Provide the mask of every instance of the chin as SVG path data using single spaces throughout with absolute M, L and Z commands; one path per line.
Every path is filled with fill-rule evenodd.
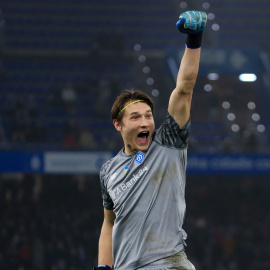
M 147 151 L 149 147 L 149 144 L 143 146 L 139 146 L 137 147 L 138 151 Z

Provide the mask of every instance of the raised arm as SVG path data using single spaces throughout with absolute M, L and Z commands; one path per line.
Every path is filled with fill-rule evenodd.
M 182 58 L 177 78 L 176 87 L 173 91 L 170 98 L 169 103 L 168 111 L 181 128 L 187 123 L 190 116 L 190 112 L 193 89 L 195 85 L 197 78 L 199 67 L 200 57 L 202 38 L 203 31 L 205 27 L 207 18 L 206 13 L 202 12 L 194 11 L 188 11 L 181 14 L 178 22 L 177 23 L 177 28 L 183 33 L 187 34 L 186 47 L 184 54 Z

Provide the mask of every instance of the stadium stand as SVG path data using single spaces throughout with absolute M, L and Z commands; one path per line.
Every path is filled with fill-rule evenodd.
M 0 270 L 18 269 L 23 270 L 90 270 L 96 264 L 97 254 L 97 245 L 102 218 L 102 203 L 99 188 L 99 181 L 98 176 L 66 175 L 10 175 L 1 175 L 0 184 L 0 204 L 1 208 L 0 217 Z M 255 182 L 253 177 L 240 176 L 237 180 L 223 176 L 217 180 L 215 176 L 189 176 L 187 180 L 187 214 L 184 228 L 188 234 L 188 255 L 195 265 L 197 270 L 218 270 L 222 269 L 235 270 L 268 270 L 270 266 L 269 256 L 269 232 L 270 228 L 269 203 L 269 182 L 267 177 L 258 177 Z
M 270 24 L 266 10 L 269 10 L 270 6 L 269 1 L 259 0 L 255 2 L 251 1 L 238 0 L 236 1 L 230 0 L 228 1 L 220 1 L 211 6 L 211 11 L 215 14 L 216 18 L 215 23 L 220 24 L 220 33 L 215 41 L 218 46 L 226 46 L 240 48 L 255 48 L 258 50 L 262 50 L 269 51 L 270 41 L 270 33 L 265 29 L 269 29 Z M 260 19 L 256 19 L 255 13 L 259 15 Z
M 174 69 L 178 67 L 184 44 L 184 37 L 179 34 L 174 25 L 179 12 L 189 9 L 202 9 L 208 13 L 208 27 L 205 31 L 200 71 L 193 98 L 191 136 L 189 142 L 190 155 L 219 154 L 232 155 L 236 153 L 251 155 L 250 160 L 256 163 L 258 155 L 270 153 L 270 123 L 269 116 L 270 70 L 269 57 L 270 39 L 269 0 L 246 1 L 242 0 L 194 1 L 140 0 L 119 1 L 101 0 L 38 0 L 0 0 L 0 151 L 23 151 L 110 151 L 114 153 L 122 147 L 122 140 L 115 131 L 110 118 L 110 108 L 118 92 L 126 88 L 140 88 L 152 97 L 156 104 L 155 119 L 157 126 L 161 123 L 166 112 L 169 95 L 175 84 Z M 97 264 L 97 244 L 103 213 L 98 174 L 57 175 L 51 174 L 14 174 L 0 173 L 0 270 L 88 270 Z M 250 175 L 248 170 L 242 174 L 234 175 L 232 166 L 230 174 L 206 175 L 187 175 L 187 212 L 185 228 L 189 236 L 187 253 L 197 270 L 269 270 L 269 229 L 270 219 L 269 212 L 270 194 L 269 175 Z M 239 74 L 251 72 L 257 75 L 257 81 L 252 83 L 239 82 Z M 267 161 L 262 165 L 269 169 Z
M 178 66 L 177 51 L 181 38 L 173 26 L 175 22 L 177 1 L 164 5 L 164 1 L 129 1 L 128 7 L 124 0 L 113 3 L 106 1 L 57 1 L 33 1 L 29 0 L 22 3 L 18 1 L 1 1 L 2 53 L 0 71 L 1 100 L 6 104 L 1 108 L 2 134 L 3 147 L 18 149 L 23 148 L 42 149 L 81 148 L 81 135 L 89 134 L 87 149 L 104 146 L 113 129 L 110 123 L 109 111 L 112 101 L 120 90 L 131 87 L 143 89 L 150 94 L 155 90 L 159 90 L 154 99 L 160 110 L 156 115 L 156 121 L 159 125 L 167 105 L 162 101 L 168 99 L 168 93 L 175 85 L 168 71 L 167 59 L 169 48 L 173 48 L 175 60 Z M 208 83 L 206 77 L 211 68 L 201 67 L 201 74 L 194 98 L 194 110 L 192 120 L 196 131 L 200 126 L 200 131 L 194 138 L 201 151 L 216 152 L 220 151 L 219 145 L 228 138 L 242 137 L 231 133 L 231 125 L 222 114 L 222 102 L 218 88 L 222 88 L 224 83 L 229 81 L 233 92 L 233 99 L 239 110 L 234 112 L 241 125 L 237 123 L 241 134 L 250 121 L 250 113 L 245 104 L 238 106 L 244 99 L 238 90 L 237 77 L 224 77 L 230 66 L 224 61 L 225 70 L 220 71 L 221 78 L 210 94 L 200 90 Z M 232 9 L 221 16 L 220 12 L 226 8 L 230 8 L 232 4 L 221 1 L 212 8 L 201 3 L 206 10 L 215 14 L 215 18 L 209 17 L 209 28 L 206 34 L 204 46 L 238 47 L 243 35 L 248 33 L 238 30 L 239 36 L 228 41 L 221 38 L 232 37 L 228 18 L 233 18 Z M 257 92 L 257 88 L 263 86 L 257 84 L 254 88 L 244 85 L 245 97 L 250 97 L 250 101 L 258 101 L 257 106 L 260 110 L 259 115 L 265 127 L 269 125 L 267 116 L 269 112 L 267 101 L 270 95 L 263 91 Z M 77 134 L 65 134 L 71 121 L 77 123 Z M 263 144 L 269 145 L 268 129 L 262 134 L 257 134 Z M 248 18 L 253 5 L 248 4 L 239 17 Z M 219 33 L 211 33 L 211 27 L 215 23 L 219 23 L 221 28 Z M 218 98 L 217 106 L 206 109 L 209 97 L 213 105 Z M 148 76 L 142 71 L 144 67 L 150 67 L 151 72 Z M 119 149 L 119 143 L 107 146 L 112 150 Z M 40 138 L 33 138 L 32 132 L 43 134 Z M 248 60 L 253 63 L 260 61 L 251 56 Z M 140 56 L 146 56 L 147 61 L 137 61 Z M 255 20 L 259 28 L 264 20 Z M 154 84 L 147 83 L 149 78 L 154 80 Z M 242 50 L 247 45 L 254 45 L 245 43 L 241 45 Z M 214 135 L 209 135 L 207 130 L 212 130 Z M 134 50 L 136 44 L 140 46 L 139 50 Z M 256 39 L 260 47 L 263 42 Z M 219 121 L 218 126 L 211 123 Z M 264 36 L 265 46 L 268 39 Z M 264 1 L 259 2 L 258 9 Z M 238 64 L 242 58 L 238 56 Z M 208 144 L 212 140 L 212 147 Z M 98 106 L 101 102 L 104 107 Z M 239 92 L 239 98 L 235 98 Z

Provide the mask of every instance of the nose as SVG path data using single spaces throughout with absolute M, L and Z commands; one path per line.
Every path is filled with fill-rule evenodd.
M 148 122 L 145 116 L 143 116 L 142 118 L 141 116 L 140 126 L 143 127 L 148 127 Z

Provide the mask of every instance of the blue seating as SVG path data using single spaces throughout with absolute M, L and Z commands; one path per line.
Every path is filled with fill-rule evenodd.
M 2 94 L 14 94 L 14 101 L 16 105 L 16 98 L 26 100 L 29 95 L 34 95 L 33 103 L 39 109 L 34 117 L 42 120 L 49 132 L 49 140 L 60 143 L 64 133 L 62 124 L 67 123 L 69 118 L 75 118 L 79 125 L 92 131 L 97 140 L 102 141 L 113 129 L 112 125 L 101 121 L 105 117 L 109 118 L 109 111 L 106 115 L 97 102 L 106 108 L 110 106 L 116 95 L 122 89 L 131 87 L 140 88 L 151 94 L 152 88 L 145 83 L 146 79 L 138 60 L 139 53 L 134 53 L 134 44 L 139 43 L 142 47 L 142 53 L 155 52 L 160 54 L 165 52 L 167 48 L 179 48 L 179 40 L 185 37 L 180 36 L 175 26 L 176 19 L 182 10 L 176 9 L 176 5 L 170 1 L 164 4 L 164 0 L 132 0 L 128 1 L 124 0 L 115 1 L 107 0 L 80 0 L 75 2 L 71 0 L 47 1 L 40 1 L 28 0 L 23 3 L 17 1 L 1 0 L 2 17 L 5 21 L 4 30 L 2 67 L 5 71 L 4 79 L 0 79 L 0 87 Z M 260 20 L 254 20 L 250 23 L 251 10 L 258 11 L 258 7 L 251 3 L 246 3 L 242 0 L 241 11 L 232 0 L 216 2 L 208 12 L 214 12 L 216 16 L 215 22 L 220 23 L 222 34 L 218 35 L 209 28 L 208 33 L 213 38 L 218 37 L 218 42 L 223 46 L 235 46 L 242 49 L 247 45 L 261 45 L 264 41 L 263 48 L 269 47 L 269 35 L 266 30 L 263 35 L 256 35 L 256 39 L 248 39 L 250 35 L 254 36 L 256 31 L 262 33 L 263 25 L 268 29 L 269 21 L 263 10 L 260 14 Z M 192 114 L 192 130 L 197 140 L 203 143 L 207 149 L 209 140 L 216 146 L 229 134 L 219 110 L 217 119 L 209 119 L 209 96 L 202 89 L 207 80 L 205 75 L 210 71 L 202 65 L 199 81 L 196 86 L 196 94 L 193 99 L 196 109 Z M 157 98 L 158 103 L 165 95 L 170 81 L 165 58 L 159 62 L 154 60 L 151 65 L 151 59 L 147 58 L 147 65 L 151 66 L 151 72 L 158 74 L 155 79 L 155 88 L 159 89 L 162 96 Z M 76 90 L 76 100 L 73 105 L 67 104 L 61 100 L 61 89 L 70 83 Z M 259 96 L 246 87 L 245 96 L 235 93 L 232 103 L 233 108 L 237 108 L 237 104 L 245 105 L 249 98 Z M 15 121 L 5 112 L 3 119 L 7 134 L 12 133 L 10 121 Z M 106 98 L 102 100 L 102 87 L 110 89 L 110 84 L 117 80 L 118 85 L 106 93 Z M 264 3 L 265 11 L 270 4 L 266 0 L 259 0 L 255 3 L 261 8 Z M 267 119 L 267 105 L 261 112 L 262 118 Z M 99 86 L 100 80 L 105 80 L 109 86 Z M 257 60 L 252 58 L 249 63 L 258 66 Z M 12 52 L 23 52 L 19 54 L 12 57 Z M 160 72 L 165 75 L 163 79 L 159 76 Z M 204 43 L 206 47 L 209 41 L 205 39 Z M 219 72 L 226 74 L 225 68 Z M 228 78 L 223 76 L 225 83 Z M 234 28 L 231 19 L 234 18 Z M 21 57 L 25 53 L 28 57 Z M 251 65 L 246 65 L 247 70 Z

